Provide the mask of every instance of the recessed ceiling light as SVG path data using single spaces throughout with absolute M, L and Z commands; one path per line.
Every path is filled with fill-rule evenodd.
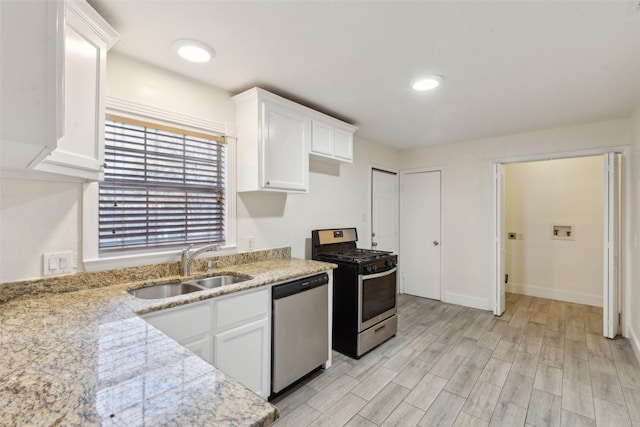
M 211 47 L 204 43 L 196 40 L 184 39 L 173 41 L 173 46 L 179 56 L 187 61 L 197 63 L 205 63 L 210 61 L 215 56 L 215 52 Z
M 437 87 L 441 84 L 444 79 L 441 75 L 431 75 L 429 76 L 414 80 L 412 83 L 412 88 L 417 91 L 425 91 L 433 89 Z

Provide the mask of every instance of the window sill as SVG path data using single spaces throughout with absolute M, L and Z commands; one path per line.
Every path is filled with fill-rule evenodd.
M 105 256 L 94 259 L 85 259 L 83 262 L 85 272 L 93 272 L 120 268 L 137 267 L 147 265 L 160 264 L 170 262 L 179 262 L 182 250 L 174 249 L 164 251 L 139 253 L 135 254 L 120 254 L 109 256 Z M 223 246 L 219 251 L 213 253 L 207 252 L 208 256 L 228 255 L 236 252 L 237 248 L 235 245 Z

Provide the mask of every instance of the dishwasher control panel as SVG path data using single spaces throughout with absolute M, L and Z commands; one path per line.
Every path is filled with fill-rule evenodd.
M 328 274 L 324 273 L 319 275 L 309 277 L 278 285 L 273 286 L 272 291 L 272 299 L 278 299 L 320 286 L 330 283 L 329 282 Z

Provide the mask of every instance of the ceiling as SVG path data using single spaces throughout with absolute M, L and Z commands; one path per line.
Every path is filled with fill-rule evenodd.
M 257 85 L 358 126 L 360 137 L 400 149 L 449 143 L 630 116 L 640 97 L 640 8 L 637 0 L 563 1 L 253 1 L 94 0 L 89 2 L 122 35 L 113 50 L 210 84 L 235 94 Z M 172 48 L 173 40 L 193 37 L 211 45 L 218 54 L 209 64 L 189 64 L 178 58 Z M 445 77 L 442 87 L 430 92 L 414 92 L 409 83 L 418 76 L 435 73 Z

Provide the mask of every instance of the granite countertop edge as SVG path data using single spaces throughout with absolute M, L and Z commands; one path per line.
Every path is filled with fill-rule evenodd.
M 159 279 L 130 282 L 125 285 L 127 291 L 148 287 L 167 282 L 185 282 L 218 275 L 235 275 L 251 278 L 242 282 L 210 289 L 162 299 L 142 299 L 136 298 L 130 302 L 136 314 L 141 315 L 151 312 L 236 293 L 274 284 L 297 278 L 315 274 L 337 268 L 336 264 L 310 260 L 300 260 L 292 258 L 289 259 L 264 261 L 216 269 L 208 273 L 199 272 L 186 277 L 182 276 L 170 276 Z
M 23 295 L 0 304 L 0 342 L 4 350 L 0 353 L 0 404 L 4 409 L 0 415 L 0 424 L 19 424 L 23 423 L 81 425 L 152 425 L 170 423 L 204 424 L 209 423 L 237 426 L 268 426 L 281 416 L 278 409 L 219 370 L 192 353 L 139 317 L 142 314 L 252 289 L 337 268 L 335 264 L 292 258 L 282 258 L 224 267 L 208 273 L 198 272 L 188 277 L 172 276 L 148 280 L 141 280 L 57 294 Z M 126 291 L 165 281 L 184 281 L 219 274 L 235 274 L 253 277 L 247 281 L 214 289 L 158 300 L 145 300 L 134 297 Z

